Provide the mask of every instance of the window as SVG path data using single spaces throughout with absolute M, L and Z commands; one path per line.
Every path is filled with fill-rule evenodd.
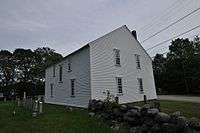
M 62 82 L 62 66 L 60 64 L 59 71 L 59 82 Z
M 51 92 L 51 97 L 53 97 L 53 84 L 51 82 L 50 87 L 51 91 L 50 89 Z
M 73 71 L 71 69 L 71 61 L 69 61 L 68 64 L 68 72 L 69 72 Z
M 123 93 L 122 88 L 122 78 L 120 77 L 116 77 L 117 87 L 119 95 L 120 94 L 122 94 Z
M 140 93 L 143 94 L 144 92 L 143 87 L 143 83 L 142 78 L 138 78 L 138 84 Z
M 137 69 L 141 69 L 140 60 L 140 55 L 135 54 L 136 63 L 136 67 Z
M 71 79 L 70 82 L 71 80 L 71 96 L 74 97 L 75 95 L 75 79 Z
M 115 57 L 115 64 L 116 66 L 120 66 L 120 50 L 116 49 L 114 49 Z
M 55 77 L 55 64 L 53 67 L 53 77 Z

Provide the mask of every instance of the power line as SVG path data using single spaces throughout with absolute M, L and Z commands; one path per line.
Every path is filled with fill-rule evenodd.
M 152 19 L 152 23 L 151 21 L 150 23 L 145 25 L 140 28 L 139 29 L 143 31 L 144 29 L 144 32 L 147 28 L 148 29 L 154 25 L 156 21 L 169 14 L 172 9 L 176 6 L 178 6 L 175 4 L 179 3 L 178 7 L 179 5 L 180 7 L 180 2 L 184 2 L 182 0 L 180 1 L 181 0 L 177 0 L 171 4 L 169 5 L 171 6 L 169 6 L 162 11 L 162 15 L 158 16 L 154 16 Z
M 197 26 L 189 30 L 175 36 L 169 39 L 164 41 L 157 44 L 152 47 L 149 48 L 145 51 L 148 51 L 155 48 L 156 47 L 165 43 L 169 41 L 171 41 L 171 40 L 183 35 L 192 31 L 200 27 L 200 25 Z
M 187 37 L 188 39 L 193 37 L 193 38 L 200 35 L 200 33 L 198 33 L 198 34 L 190 36 L 191 37 Z M 158 51 L 159 54 L 163 54 L 163 55 L 168 53 L 170 51 L 167 51 L 163 53 L 159 53 Z M 150 57 L 152 58 L 156 57 L 154 56 Z M 159 50 L 161 50 L 160 48 Z
M 172 23 L 166 27 L 160 30 L 147 38 L 142 41 L 141 43 L 143 43 L 153 37 L 157 35 L 170 27 L 181 21 L 191 15 L 199 10 L 200 10 L 200 7 L 194 10 L 188 14 L 180 18 L 176 21 Z

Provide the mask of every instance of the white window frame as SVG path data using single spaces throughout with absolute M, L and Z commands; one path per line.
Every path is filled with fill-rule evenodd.
M 135 55 L 136 67 L 137 69 L 141 69 L 141 64 L 140 55 L 136 54 Z
M 123 94 L 123 81 L 122 77 L 116 77 L 117 93 L 119 94 Z M 121 79 L 121 83 L 119 82 Z
M 144 94 L 144 92 L 143 79 L 141 78 L 137 78 L 138 86 L 138 87 L 140 94 Z
M 70 83 L 71 93 L 71 97 L 75 97 L 75 88 L 76 80 L 74 79 L 70 79 Z M 72 87 L 72 85 L 73 85 L 73 86 Z
M 120 50 L 115 48 L 113 51 L 114 51 L 115 63 L 116 66 L 121 66 L 121 59 L 119 58 L 121 58 L 120 54 Z

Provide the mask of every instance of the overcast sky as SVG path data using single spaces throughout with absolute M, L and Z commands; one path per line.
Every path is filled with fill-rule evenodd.
M 0 0 L 0 49 L 7 49 L 12 51 L 16 48 L 26 48 L 35 49 L 39 47 L 47 46 L 54 49 L 61 54 L 66 55 L 93 40 L 123 25 L 127 25 L 130 30 L 137 30 L 138 40 L 141 41 L 145 39 L 149 36 L 192 11 L 200 7 L 200 0 Z M 144 43 L 142 43 L 143 47 L 146 49 L 158 43 L 168 39 L 178 34 L 188 30 L 200 24 L 200 11 L 197 12 L 158 35 L 150 39 Z M 158 52 L 166 52 L 169 42 L 147 52 L 152 56 Z M 200 28 L 181 37 L 191 37 L 200 33 Z

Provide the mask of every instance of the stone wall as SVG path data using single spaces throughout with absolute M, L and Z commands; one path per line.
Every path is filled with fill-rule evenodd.
M 164 113 L 159 111 L 159 104 L 151 104 L 153 105 L 147 104 L 143 105 L 142 107 L 130 105 L 120 105 L 114 102 L 95 100 L 90 100 L 88 108 L 90 112 L 89 115 L 93 117 L 102 118 L 111 122 L 111 128 L 118 129 L 119 129 L 121 125 L 125 124 L 126 125 L 130 128 L 130 132 L 133 133 L 200 133 L 200 121 L 198 118 L 194 118 L 188 119 L 186 117 L 182 116 L 180 112 L 178 111 L 171 114 Z

